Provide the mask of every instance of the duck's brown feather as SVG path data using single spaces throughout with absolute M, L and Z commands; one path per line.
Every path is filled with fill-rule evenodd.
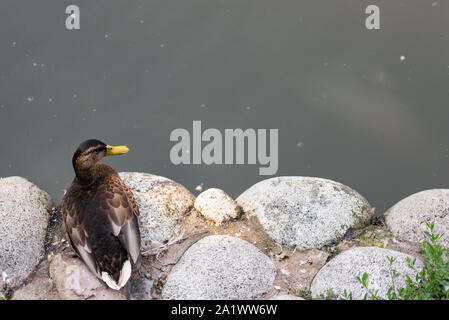
M 132 207 L 134 212 L 138 219 L 140 226 L 140 213 L 138 205 L 136 200 L 132 192 L 126 184 L 120 179 L 120 181 L 122 185 L 122 187 L 126 193 L 129 201 L 130 201 Z
M 138 222 L 139 212 L 137 204 L 132 193 L 112 168 L 104 164 L 99 164 L 97 178 L 91 183 L 87 185 L 81 183 L 75 178 L 67 192 L 63 197 L 62 206 L 63 217 L 68 235 L 75 250 L 91 270 L 99 276 L 104 270 L 117 279 L 124 262 L 129 259 L 134 265 L 140 261 L 140 236 Z

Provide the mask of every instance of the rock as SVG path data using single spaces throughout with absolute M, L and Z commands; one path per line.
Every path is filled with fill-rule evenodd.
M 213 220 L 217 226 L 227 221 L 238 218 L 241 213 L 241 209 L 233 199 L 222 190 L 215 188 L 211 188 L 201 193 L 196 199 L 194 204 L 194 208 L 199 212 L 207 219 Z
M 45 192 L 29 181 L 21 177 L 0 178 L 0 233 L 1 237 L 0 246 L 0 293 L 4 293 L 20 284 L 35 268 L 43 257 L 45 252 L 44 247 L 47 227 L 50 216 L 50 211 L 54 204 L 50 196 Z
M 300 290 L 307 290 L 318 271 L 326 264 L 329 253 L 316 249 L 311 249 L 311 250 L 282 253 L 274 257 L 275 263 L 277 270 L 277 274 L 274 282 L 273 287 L 265 297 L 269 297 L 277 295 L 279 292 L 287 292 L 296 293 Z
M 144 251 L 148 250 L 165 243 L 175 236 L 184 217 L 193 207 L 195 197 L 183 186 L 169 179 L 162 177 L 145 173 L 129 172 L 123 172 L 119 175 L 125 183 L 132 191 L 139 206 L 141 218 L 141 227 L 140 227 L 142 243 L 142 247 Z
M 284 294 L 286 295 L 279 295 L 269 299 L 270 300 L 305 300 L 305 299 L 300 297 L 288 294 Z
M 155 281 L 151 280 L 151 279 L 149 274 L 141 274 L 141 275 L 133 277 L 130 280 L 130 295 L 131 295 L 130 299 L 133 300 L 153 300 L 152 295 L 152 289 L 154 282 Z
M 53 259 L 50 265 L 50 275 L 53 280 L 60 298 L 64 300 L 126 300 L 126 296 L 123 294 L 123 290 L 117 291 L 109 288 L 94 275 L 90 271 L 80 259 L 63 254 L 58 254 Z
M 307 177 L 276 177 L 259 182 L 251 187 L 239 196 L 236 200 L 245 212 L 250 212 L 257 216 L 267 233 L 276 241 L 289 246 L 297 246 L 302 249 L 319 248 L 333 241 L 341 239 L 349 228 L 363 226 L 373 217 L 372 209 L 368 201 L 351 188 L 336 182 L 326 179 Z
M 425 254 L 421 249 L 421 244 L 416 243 L 407 241 L 402 241 L 395 239 L 397 238 L 392 238 L 387 244 L 386 249 L 390 249 L 392 250 L 401 252 L 415 257 L 424 261 L 425 259 Z
M 53 282 L 49 277 L 49 265 L 48 261 L 44 260 L 38 267 L 31 280 L 29 283 L 16 289 L 15 290 L 10 300 L 61 300 L 57 292 Z
M 60 300 L 59 296 L 51 290 L 51 279 L 46 279 L 49 281 L 46 283 L 41 281 L 37 282 L 33 281 L 29 284 L 16 290 L 13 294 L 10 300 Z
M 400 201 L 388 210 L 385 214 L 385 220 L 388 227 L 391 231 L 399 240 L 408 241 L 416 243 L 422 243 L 426 238 L 424 232 L 429 230 L 426 225 L 427 222 L 435 222 L 434 232 L 441 235 L 440 244 L 448 249 L 449 245 L 449 189 L 433 189 L 416 193 Z
M 163 299 L 192 299 L 196 300 L 207 299 L 213 300 L 220 299 L 258 299 L 271 288 L 276 272 L 274 264 L 264 253 L 250 243 L 240 239 L 228 236 L 215 235 L 206 237 L 191 246 L 184 254 L 180 260 L 173 268 L 167 278 L 162 293 Z
M 358 276 L 362 277 L 365 272 L 369 275 L 369 288 L 374 292 L 378 290 L 378 295 L 385 298 L 388 290 L 392 284 L 391 275 L 383 270 L 389 270 L 389 262 L 386 257 L 393 257 L 397 260 L 393 263 L 393 269 L 397 271 L 400 275 L 395 281 L 396 288 L 400 288 L 405 286 L 407 274 L 414 278 L 414 273 L 405 260 L 413 257 L 397 251 L 375 247 L 358 247 L 346 251 L 338 255 L 325 265 L 317 274 L 312 283 L 311 288 L 312 297 L 317 298 L 322 294 L 326 296 L 327 290 L 332 289 L 333 293 L 339 295 L 343 295 L 345 289 L 348 293 L 352 292 L 353 299 L 362 299 L 367 292 L 365 288 L 360 284 L 356 278 Z M 416 266 L 418 270 L 422 268 L 423 264 L 420 260 L 416 260 Z

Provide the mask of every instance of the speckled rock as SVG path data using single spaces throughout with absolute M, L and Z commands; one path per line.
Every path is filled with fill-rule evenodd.
M 194 205 L 195 209 L 203 215 L 207 219 L 211 220 L 218 225 L 230 220 L 238 218 L 241 213 L 241 209 L 235 201 L 227 194 L 223 190 L 215 188 L 211 188 L 201 193 L 196 199 Z
M 58 254 L 53 259 L 50 265 L 50 275 L 53 280 L 60 298 L 64 300 L 127 300 L 126 296 L 123 294 L 123 290 L 117 291 L 109 288 L 94 275 L 89 270 L 86 266 L 80 259 L 71 257 L 64 254 Z
M 228 236 L 217 235 L 205 237 L 190 247 L 175 266 L 167 278 L 162 294 L 164 299 L 193 299 L 197 300 L 204 299 L 258 299 L 271 288 L 276 272 L 274 264 L 268 257 L 252 244 L 240 239 Z
M 137 276 L 133 276 L 130 280 L 130 284 L 129 288 L 130 294 L 130 300 L 153 300 L 152 293 L 152 289 L 154 282 L 151 278 L 150 274 L 142 274 Z
M 45 192 L 29 181 L 21 177 L 0 178 L 0 233 L 1 237 L 0 246 L 0 293 L 15 287 L 21 283 L 35 268 L 44 255 L 44 243 L 51 209 L 54 204 L 50 196 Z
M 348 293 L 352 292 L 353 299 L 362 299 L 367 291 L 358 281 L 355 277 L 362 276 L 366 272 L 369 276 L 369 288 L 374 292 L 378 290 L 378 295 L 385 297 L 392 283 L 389 273 L 382 270 L 389 270 L 389 262 L 386 257 L 392 257 L 397 258 L 392 267 L 401 275 L 395 279 L 396 288 L 404 287 L 407 274 L 412 276 L 414 273 L 405 260 L 408 258 L 414 259 L 413 257 L 403 253 L 391 250 L 374 247 L 357 247 L 346 251 L 338 255 L 329 262 L 318 272 L 313 281 L 311 287 L 312 297 L 317 298 L 322 294 L 326 295 L 327 289 L 332 289 L 333 293 L 339 295 L 343 295 L 345 288 Z M 421 261 L 417 260 L 415 265 L 418 270 L 423 266 Z
M 385 214 L 385 219 L 387 226 L 396 238 L 400 240 L 420 243 L 426 240 L 424 232 L 429 231 L 426 225 L 427 222 L 435 222 L 434 232 L 441 234 L 441 244 L 447 248 L 449 239 L 449 189 L 433 189 L 416 193 L 400 201 L 391 208 Z
M 286 294 L 284 295 L 279 295 L 271 298 L 268 300 L 304 300 L 306 299 L 297 296 Z
M 12 300 L 61 300 L 54 285 L 53 280 L 49 276 L 49 262 L 44 260 L 37 268 L 36 272 L 33 275 L 31 280 L 23 286 L 21 286 L 15 290 L 10 298 Z
M 193 207 L 195 197 L 183 186 L 167 178 L 145 173 L 129 172 L 123 172 L 119 175 L 125 183 L 132 191 L 139 206 L 141 218 L 141 228 L 140 226 L 143 250 L 148 250 L 156 246 L 160 245 L 174 237 L 184 217 Z
M 344 236 L 349 228 L 361 226 L 369 221 L 373 215 L 369 202 L 354 190 L 342 184 L 327 179 L 308 177 L 276 177 L 259 182 L 251 187 L 239 196 L 236 200 L 245 212 L 249 212 L 256 215 L 266 231 L 274 240 L 289 246 L 296 246 L 304 249 L 319 248 L 328 243 L 339 239 Z

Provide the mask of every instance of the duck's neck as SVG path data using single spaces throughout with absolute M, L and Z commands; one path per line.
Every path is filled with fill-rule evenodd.
M 89 167 L 85 167 L 77 165 L 74 166 L 76 177 L 79 183 L 86 185 L 88 185 L 92 183 L 99 178 L 112 174 L 117 172 L 110 166 L 103 163 L 97 163 L 94 165 Z
M 85 167 L 77 165 L 74 166 L 74 170 L 76 175 L 77 180 L 82 184 L 89 184 L 93 182 L 96 178 L 96 168 L 97 164 L 94 165 L 89 167 Z

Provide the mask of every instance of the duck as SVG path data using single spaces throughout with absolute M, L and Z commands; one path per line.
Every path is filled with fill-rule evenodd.
M 64 225 L 72 247 L 76 253 L 92 273 L 105 282 L 107 286 L 115 290 L 119 290 L 125 286 L 130 278 L 134 268 L 139 269 L 141 261 L 140 213 L 138 205 L 132 192 L 112 167 L 104 163 L 98 163 L 106 156 L 122 155 L 128 153 L 129 148 L 125 146 L 112 146 L 96 139 L 91 139 L 81 143 L 73 154 L 72 161 L 75 177 L 63 197 L 61 206 Z

